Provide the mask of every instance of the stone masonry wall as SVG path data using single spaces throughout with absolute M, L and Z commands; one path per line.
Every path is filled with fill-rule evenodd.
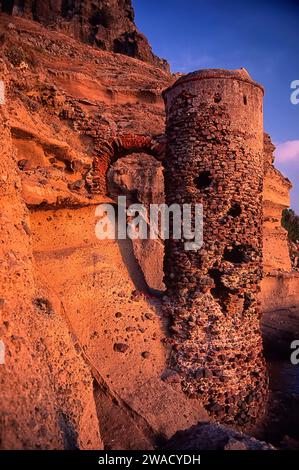
M 183 388 L 189 395 L 200 396 L 204 404 L 217 419 L 231 424 L 252 426 L 262 414 L 267 390 L 267 382 L 260 330 L 257 296 L 262 275 L 262 200 L 263 178 L 263 113 L 262 109 L 263 89 L 252 80 L 245 69 L 236 71 L 214 70 L 203 70 L 183 77 L 164 93 L 167 117 L 167 148 L 164 162 L 166 203 L 202 203 L 204 212 L 204 247 L 199 251 L 184 251 L 184 242 L 170 239 L 166 242 L 164 267 L 167 295 L 164 299 L 164 310 L 172 320 L 172 354 L 170 360 L 170 369 L 179 374 Z

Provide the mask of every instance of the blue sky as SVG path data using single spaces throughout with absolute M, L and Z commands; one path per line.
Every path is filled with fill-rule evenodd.
M 264 85 L 266 91 L 264 103 L 264 117 L 265 131 L 269 133 L 277 146 L 276 155 L 276 165 L 284 174 L 290 178 L 294 186 L 291 195 L 291 205 L 299 215 L 299 105 L 293 105 L 290 100 L 291 91 L 290 84 L 293 80 L 299 80 L 299 1 L 285 0 L 250 0 L 133 0 L 136 16 L 136 24 L 149 40 L 156 54 L 167 59 L 173 72 L 186 73 L 201 68 L 226 68 L 231 69 L 246 67 L 253 78 Z

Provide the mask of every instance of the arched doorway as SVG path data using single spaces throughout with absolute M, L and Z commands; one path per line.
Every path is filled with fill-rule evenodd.
M 92 192 L 101 194 L 105 194 L 107 190 L 106 179 L 107 173 L 111 165 L 117 161 L 118 159 L 134 153 L 145 153 L 154 157 L 158 160 L 162 160 L 165 152 L 165 143 L 163 138 L 155 139 L 149 136 L 126 134 L 108 141 L 103 141 L 98 151 L 98 155 L 94 160 L 92 173 L 91 177 L 92 181 L 91 188 Z

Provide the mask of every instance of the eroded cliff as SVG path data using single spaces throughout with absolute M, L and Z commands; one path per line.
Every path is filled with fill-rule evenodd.
M 1 202 L 1 315 L 0 319 L 1 339 L 5 347 L 4 362 L 1 366 L 0 431 L 0 447 L 6 449 L 27 448 L 31 449 L 48 448 L 68 449 L 101 447 L 98 421 L 93 396 L 92 376 L 75 345 L 62 310 L 61 301 L 52 294 L 47 283 L 37 276 L 30 225 L 30 215 L 21 196 L 21 182 L 17 164 L 17 154 L 12 142 L 8 117 L 8 108 L 1 105 L 0 113 L 1 176 L 0 180 Z M 1 77 L 8 79 L 8 73 L 2 62 L 1 67 Z
M 47 0 L 43 1 L 23 0 L 1 0 L 0 5 L 0 10 L 7 14 L 25 17 L 39 22 L 47 26 L 70 35 L 81 41 L 99 48 L 105 50 L 130 56 L 168 70 L 167 62 L 153 54 L 151 47 L 146 38 L 136 27 L 134 20 L 134 12 L 131 0 L 98 0 L 94 1 L 72 0 Z
M 276 270 L 284 271 L 288 272 L 292 270 L 289 249 L 287 232 L 282 226 L 281 222 L 283 210 L 290 206 L 290 191 L 292 187 L 291 182 L 280 173 L 274 166 L 274 158 L 273 154 L 275 147 L 272 143 L 269 135 L 265 133 L 264 140 L 264 190 L 263 194 L 264 204 L 264 222 L 263 249 L 264 269 L 265 275 Z

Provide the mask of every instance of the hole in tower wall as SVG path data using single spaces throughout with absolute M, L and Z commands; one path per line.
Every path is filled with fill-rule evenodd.
M 221 102 L 222 100 L 222 98 L 220 94 L 218 93 L 217 92 L 214 96 L 214 102 L 217 103 Z
M 213 268 L 208 271 L 209 276 L 213 279 L 214 283 L 214 287 L 211 289 L 211 293 L 214 298 L 221 304 L 224 309 L 225 306 L 225 301 L 227 298 L 229 291 L 229 289 L 223 284 L 222 279 L 222 272 L 217 269 Z
M 244 105 L 247 105 L 248 101 L 247 100 L 247 96 L 245 95 L 243 95 L 243 101 Z
M 233 203 L 227 214 L 228 216 L 237 217 L 241 215 L 242 211 L 240 204 L 236 203 Z
M 244 310 L 248 310 L 251 306 L 253 303 L 253 301 L 251 297 L 247 294 L 245 294 L 244 299 Z
M 210 186 L 212 182 L 212 178 L 210 172 L 208 171 L 203 171 L 195 178 L 194 179 L 194 183 L 196 187 L 196 188 L 201 190 L 206 188 Z
M 223 258 L 226 261 L 230 262 L 234 264 L 240 264 L 245 263 L 249 261 L 249 258 L 246 252 L 246 248 L 243 246 L 235 246 L 231 248 L 225 248 Z
M 203 261 L 203 257 L 198 255 L 198 254 L 196 251 L 196 256 L 194 256 L 194 266 L 199 269 L 203 268 L 202 267 Z

